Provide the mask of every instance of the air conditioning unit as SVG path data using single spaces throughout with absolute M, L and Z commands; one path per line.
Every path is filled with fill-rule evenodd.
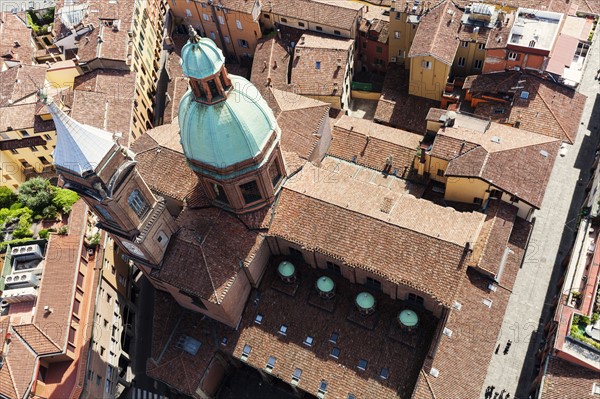
M 38 280 L 38 276 L 34 274 L 29 272 L 23 273 L 16 273 L 9 275 L 5 277 L 5 284 L 9 287 L 18 284 L 20 287 L 37 286 Z
M 15 247 L 11 248 L 11 256 L 13 257 L 37 259 L 42 259 L 42 254 L 39 245 L 35 244 L 31 245 L 27 245 Z
M 2 302 L 5 303 L 15 303 L 31 301 L 35 300 L 37 297 L 37 289 L 33 287 L 26 287 L 28 288 L 11 289 L 3 291 Z
M 393 63 L 397 62 L 397 57 L 391 57 L 391 62 Z

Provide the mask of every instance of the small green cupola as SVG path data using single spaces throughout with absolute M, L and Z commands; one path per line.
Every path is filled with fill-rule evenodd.
M 238 213 L 244 213 L 261 207 L 272 202 L 285 177 L 285 170 L 279 146 L 281 132 L 272 111 L 255 86 L 244 78 L 228 74 L 222 52 L 209 38 L 202 38 L 190 27 L 190 39 L 181 52 L 183 73 L 190 79 L 190 88 L 182 98 L 179 107 L 179 120 L 181 144 L 189 164 L 200 178 L 207 194 L 216 205 Z

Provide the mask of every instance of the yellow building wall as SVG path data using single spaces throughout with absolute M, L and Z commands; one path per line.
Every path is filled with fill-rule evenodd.
M 430 56 L 420 56 L 411 58 L 410 63 L 410 71 L 409 94 L 440 101 L 442 93 L 448 78 L 450 70 L 450 66 Z M 424 64 L 428 62 L 430 67 L 426 68 Z
M 406 69 L 410 66 L 410 62 L 406 59 L 408 54 L 417 30 L 418 24 L 412 24 L 407 22 L 408 13 L 392 11 L 390 12 L 389 27 L 389 62 L 392 63 L 392 57 L 396 57 L 396 63 L 405 65 Z M 398 38 L 396 38 L 396 32 L 398 32 Z
M 485 191 L 491 186 L 486 182 L 479 179 L 474 179 L 458 177 L 447 177 L 444 200 L 468 203 L 474 203 L 474 198 L 481 198 L 483 203 L 486 201 L 489 194 Z
M 458 48 L 452 66 L 452 72 L 454 76 L 458 76 L 465 77 L 471 75 L 481 74 L 486 53 L 485 49 L 479 49 L 479 44 L 473 41 L 469 41 L 467 47 L 463 47 L 461 43 Z M 475 68 L 475 63 L 477 60 L 481 61 L 481 68 Z M 461 58 L 465 58 L 464 66 L 459 66 L 459 61 Z
M 439 182 L 446 183 L 448 179 L 447 177 L 443 176 L 448 165 L 448 161 L 434 157 L 426 156 L 426 161 L 425 170 L 429 172 L 431 179 Z M 438 171 L 441 171 L 442 176 L 438 175 Z
M 35 135 L 42 136 L 47 143 L 45 146 L 39 146 L 29 147 L 0 151 L 0 165 L 2 176 L 0 182 L 0 186 L 5 186 L 15 190 L 27 179 L 27 175 L 33 173 L 40 173 L 46 169 L 52 168 L 53 159 L 52 155 L 56 142 L 56 132 L 53 130 L 35 133 L 34 134 L 33 127 L 16 131 L 7 131 L 1 132 L 4 140 L 21 139 L 24 137 L 30 137 Z
M 47 81 L 51 88 L 73 88 L 74 84 L 74 78 L 82 74 L 80 70 L 73 62 L 73 66 L 66 66 L 62 68 L 54 69 L 50 69 L 46 71 L 45 77 Z
M 216 14 L 224 16 L 226 24 L 221 26 L 223 36 L 225 41 L 227 41 L 226 36 L 230 36 L 230 44 L 228 44 L 228 48 L 232 47 L 239 61 L 243 57 L 253 57 L 256 47 L 257 42 L 262 36 L 261 30 L 258 20 L 254 21 L 251 14 L 244 14 L 237 12 L 229 12 L 225 14 L 223 9 L 219 14 L 218 10 Z M 248 47 L 244 47 L 240 44 L 239 40 L 247 41 Z M 238 28 L 237 23 L 238 19 L 241 24 L 242 29 Z

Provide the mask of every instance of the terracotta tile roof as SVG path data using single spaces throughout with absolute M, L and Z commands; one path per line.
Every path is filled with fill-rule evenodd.
M 429 156 L 444 160 L 451 160 L 460 155 L 470 151 L 478 147 L 478 144 L 469 142 L 463 139 L 446 136 L 438 136 L 429 153 Z
M 574 1 L 560 0 L 509 0 L 505 1 L 496 0 L 487 2 L 492 4 L 503 5 L 512 8 L 517 8 L 519 7 L 536 9 L 546 11 L 551 11 L 563 13 L 567 13 L 572 7 Z M 472 3 L 472 1 L 466 0 L 455 0 L 456 4 L 463 7 Z M 579 7 L 584 2 L 594 2 L 598 0 L 579 0 Z M 574 5 L 577 5 L 577 0 Z
M 577 12 L 598 15 L 600 15 L 600 0 L 581 0 L 579 3 L 579 8 L 578 6 Z
M 544 379 L 542 398 L 547 399 L 578 399 L 593 398 L 598 396 L 592 393 L 592 388 L 594 383 L 600 386 L 600 375 L 592 370 L 557 357 L 550 355 L 548 360 L 547 369 Z
M 135 74 L 130 72 L 106 70 L 92 72 L 76 79 L 71 116 L 79 122 L 100 128 L 110 132 L 121 132 L 122 136 L 120 140 L 121 144 L 128 146 L 130 141 L 129 133 L 132 122 L 134 102 Z
M 291 78 L 292 83 L 296 93 L 304 95 L 317 95 L 321 96 L 334 95 L 341 95 L 344 82 L 344 76 L 349 58 L 349 52 L 354 43 L 353 39 L 336 38 L 306 32 L 295 47 Z
M 9 364 L 5 364 L 3 368 L 0 371 L 0 394 L 8 398 L 18 398 L 18 393 L 16 392 L 15 383 L 13 379 L 12 374 L 11 368 Z
M 499 96 L 507 94 L 514 98 L 512 106 L 496 101 L 478 104 L 476 108 L 476 114 L 487 116 L 500 123 L 514 124 L 520 120 L 520 129 L 553 137 L 571 143 L 575 140 L 586 100 L 586 96 L 564 86 L 524 73 L 507 72 L 481 75 L 470 79 L 468 87 L 474 97 Z M 524 88 L 511 92 L 510 87 L 516 87 L 517 83 Z M 505 113 L 497 113 L 500 108 Z
M 469 264 L 475 266 L 492 274 L 495 278 L 500 271 L 501 264 L 515 221 L 519 208 L 499 200 L 490 200 L 486 209 L 486 219 L 478 240 L 475 244 L 471 258 L 473 262 Z
M 309 21 L 317 25 L 321 24 L 351 31 L 357 24 L 357 18 L 361 15 L 362 10 L 345 3 L 333 4 L 310 0 L 273 0 L 263 6 L 263 11 L 266 12 L 270 11 L 275 14 L 280 16 L 299 19 L 305 21 Z
M 163 261 L 162 268 L 156 271 L 156 277 L 161 280 L 180 288 L 184 291 L 216 303 L 220 302 L 240 272 L 240 261 L 247 265 L 253 258 L 264 239 L 263 235 L 250 231 L 232 215 L 217 208 L 208 208 L 195 210 L 188 209 L 181 213 L 177 221 L 181 229 L 173 236 L 169 243 L 169 248 Z M 223 237 L 235 237 L 235 239 L 223 240 Z
M 0 61 L 9 61 L 20 62 L 24 64 L 33 64 L 34 47 L 31 35 L 31 30 L 27 27 L 25 22 L 26 18 L 25 13 L 12 14 L 11 12 L 0 12 Z M 10 5 L 6 3 L 6 8 Z M 18 45 L 14 44 L 18 41 Z
M 45 257 L 46 261 L 43 272 L 41 285 L 38 291 L 38 299 L 36 305 L 36 310 L 33 322 L 55 343 L 63 350 L 66 346 L 79 264 L 81 257 L 83 241 L 82 237 L 86 228 L 87 212 L 87 207 L 82 199 L 75 203 L 69 216 L 68 235 L 51 235 L 49 241 Z M 54 310 L 50 313 L 43 312 L 44 306 L 48 306 Z
M 371 20 L 366 18 L 361 18 L 359 25 L 359 31 L 367 34 L 373 31 L 377 33 L 377 41 L 384 44 L 388 42 L 389 30 L 389 21 L 384 20 L 376 18 Z
M 187 395 L 193 396 L 200 384 L 206 370 L 219 348 L 219 341 L 221 337 L 230 333 L 230 329 L 221 323 L 216 322 L 197 313 L 184 310 L 176 304 L 172 296 L 164 292 L 156 291 L 154 302 L 152 345 L 152 357 L 148 359 L 146 372 L 150 377 L 164 382 Z M 201 345 L 197 353 L 192 355 L 177 347 L 179 340 L 185 340 L 186 336 L 199 341 Z M 174 374 L 173 370 L 178 370 Z
M 302 371 L 297 388 L 315 396 L 322 380 L 328 383 L 326 397 L 345 399 L 351 393 L 360 398 L 394 399 L 409 398 L 434 333 L 436 321 L 426 312 L 420 312 L 419 340 L 409 342 L 398 339 L 397 314 L 408 305 L 404 301 L 393 300 L 384 294 L 374 293 L 377 301 L 376 322 L 372 331 L 347 319 L 354 311 L 354 297 L 365 288 L 338 276 L 331 276 L 336 285 L 335 305 L 332 312 L 325 311 L 310 302 L 314 292 L 314 280 L 327 273 L 297 262 L 302 279 L 294 296 L 281 293 L 274 288 L 278 280 L 275 259 L 268 268 L 259 289 L 260 299 L 256 306 L 247 306 L 238 331 L 233 334 L 224 350 L 239 359 L 245 346 L 249 345 L 251 349 L 247 362 L 256 369 L 263 370 L 272 355 L 276 360 L 271 374 L 289 385 L 296 367 Z M 358 370 L 359 359 L 368 360 L 365 370 Z M 380 378 L 380 371 L 387 367 L 389 375 L 387 379 Z M 308 334 L 314 339 L 311 347 L 303 343 Z M 287 332 L 285 336 L 278 333 L 281 324 L 287 325 Z M 328 341 L 334 331 L 338 334 L 337 344 Z M 261 325 L 254 322 L 257 313 L 263 316 Z M 338 358 L 330 356 L 333 348 L 339 348 Z
M 367 120 L 343 115 L 336 123 L 333 129 L 333 140 L 328 152 L 330 155 L 380 171 L 384 170 L 388 157 L 393 156 L 392 171 L 397 168 L 400 175 L 410 170 L 416 155 L 416 151 L 423 136 L 398 129 L 380 125 Z
M 211 205 L 209 198 L 207 197 L 204 189 L 201 183 L 198 183 L 188 195 L 186 196 L 185 200 L 186 206 L 192 209 L 203 208 L 207 207 Z
M 502 287 L 498 287 L 497 292 L 491 292 L 487 288 L 491 280 L 470 268 L 462 276 L 456 300 L 461 306 L 461 310 L 451 310 L 446 325 L 453 333 L 452 337 L 442 336 L 434 359 L 427 358 L 425 372 L 421 373 L 412 399 L 453 398 L 477 398 L 481 396 L 490 361 L 502 326 L 504 314 L 510 297 L 510 290 L 514 283 L 525 249 L 531 225 L 523 219 L 517 218 L 508 246 L 514 253 L 507 257 L 502 280 Z M 477 326 L 485 326 L 485 336 L 477 333 L 477 327 L 474 331 L 474 319 Z M 432 367 L 439 371 L 438 377 L 434 377 L 428 373 Z M 490 308 L 483 304 L 483 299 L 489 299 L 493 302 Z
M 538 209 L 541 205 L 545 190 L 560 144 L 559 140 L 498 124 L 493 122 L 489 128 L 484 134 L 466 129 L 458 128 L 446 128 L 439 131 L 433 146 L 442 145 L 444 151 L 459 154 L 450 161 L 446 170 L 446 176 L 478 177 L 532 205 Z M 461 150 L 462 143 L 461 139 L 471 144 Z M 478 145 L 468 151 L 464 151 L 474 144 Z M 453 145 L 457 149 L 453 151 L 450 149 Z M 442 152 L 433 149 L 434 154 Z M 447 136 L 452 139 L 448 143 Z
M 2 107 L 0 114 L 0 131 L 14 130 L 25 129 L 33 127 L 35 115 L 36 103 L 19 105 Z
M 266 87 L 268 78 L 271 78 L 271 86 L 278 88 L 288 85 L 288 68 L 291 58 L 284 44 L 275 37 L 264 40 L 261 40 L 257 43 L 253 61 L 251 77 L 250 81 L 262 92 L 261 88 Z
M 37 102 L 37 98 L 36 94 L 38 90 L 46 87 L 45 76 L 47 68 L 44 66 L 38 66 L 23 64 L 20 65 L 6 70 L 0 73 L 0 108 L 11 104 L 16 105 L 28 103 L 33 103 Z
M 457 37 L 460 26 L 460 22 L 463 12 L 453 4 L 450 0 L 446 0 L 438 5 L 433 7 L 430 11 L 422 16 L 419 24 L 408 55 L 409 58 L 428 55 L 433 57 L 446 64 L 451 65 L 454 59 L 459 43 Z
M 161 148 L 157 145 L 154 149 L 150 149 L 146 151 L 137 153 L 136 157 L 138 170 L 150 188 L 157 193 L 182 201 L 192 192 L 198 182 L 198 178 L 188 165 L 184 155 L 167 148 Z
M 458 39 L 462 41 L 473 41 L 474 35 L 474 29 L 477 25 L 469 24 L 461 24 L 458 31 Z M 486 43 L 490 34 L 496 30 L 495 28 L 488 28 L 480 26 L 475 40 L 476 43 Z
M 36 324 L 32 324 L 13 325 L 13 329 L 28 346 L 39 356 L 60 352 L 61 350 L 48 336 L 45 332 L 41 330 Z
M 506 13 L 505 19 L 501 27 L 496 28 L 491 31 L 487 36 L 486 49 L 501 49 L 506 47 L 510 33 L 515 20 L 515 16 L 514 12 Z M 519 5 L 515 7 L 523 7 L 525 6 Z
M 95 59 L 105 59 L 126 62 L 131 43 L 128 32 L 132 29 L 134 5 L 134 0 L 126 0 L 115 2 L 109 2 L 98 0 L 88 0 L 86 15 L 80 25 L 92 24 L 94 29 L 78 38 L 79 42 L 77 54 L 82 62 L 89 62 Z M 53 30 L 55 37 L 65 37 L 71 34 L 70 28 L 62 24 L 60 13 L 66 7 L 63 0 L 57 0 L 56 5 L 56 12 Z M 113 28 L 114 24 L 118 25 L 118 29 Z M 108 27 L 105 22 L 113 25 Z
M 270 91 L 275 102 L 278 111 L 277 120 L 282 132 L 281 139 L 281 150 L 288 152 L 295 152 L 299 157 L 309 160 L 321 138 L 318 134 L 322 126 L 329 114 L 330 104 L 291 93 L 272 88 Z
M 330 175 L 307 164 L 299 177 L 288 181 L 279 198 L 268 235 L 280 237 L 310 250 L 325 254 L 339 260 L 352 267 L 365 269 L 393 283 L 406 285 L 427 293 L 443 304 L 450 304 L 455 292 L 447 287 L 455 287 L 463 269 L 465 242 L 476 240 L 484 216 L 480 214 L 459 213 L 449 208 L 443 208 L 424 200 L 418 200 L 407 194 L 402 194 L 384 187 L 355 180 L 342 174 Z M 389 214 L 382 207 L 387 202 L 391 204 Z M 390 244 L 403 250 L 389 252 Z M 336 234 L 331 234 L 332 228 L 336 229 Z M 430 265 L 428 269 L 423 268 L 423 264 Z M 353 193 L 353 197 L 347 197 L 349 192 Z M 309 225 L 303 221 L 313 220 Z M 332 178 L 337 184 L 330 184 Z M 357 242 L 356 237 L 364 238 Z
M 374 118 L 375 122 L 399 128 L 405 130 L 421 134 L 425 134 L 426 130 L 426 116 L 430 108 L 439 108 L 440 102 L 415 96 L 409 95 L 408 92 L 409 72 L 400 68 L 390 68 L 386 74 L 382 94 L 378 102 Z
M 282 154 L 288 176 L 291 176 L 300 171 L 302 167 L 306 164 L 307 160 L 300 157 L 296 152 L 284 151 L 282 149 Z
M 13 334 L 13 338 L 10 345 L 9 352 L 5 359 L 5 363 L 0 373 L 0 380 L 4 380 L 1 386 L 2 390 L 0 393 L 10 398 L 26 399 L 30 395 L 25 395 L 31 382 L 37 367 L 37 360 L 33 352 L 25 346 L 21 338 Z M 12 378 L 13 388 L 8 384 Z M 1 376 L 5 373 L 4 368 L 9 375 Z M 6 384 L 6 391 L 4 390 Z

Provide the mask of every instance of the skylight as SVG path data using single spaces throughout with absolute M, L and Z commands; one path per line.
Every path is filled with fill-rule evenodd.
M 333 332 L 330 337 L 329 341 L 332 343 L 337 344 L 337 343 L 339 336 L 337 332 Z
M 364 359 L 360 359 L 358 363 L 358 369 L 362 370 L 362 371 L 366 370 L 368 363 L 368 361 Z
M 268 360 L 267 364 L 265 368 L 266 368 L 266 370 L 270 372 L 274 367 L 276 362 L 276 358 L 272 356 L 270 356 Z
M 297 385 L 300 379 L 302 374 L 302 370 L 298 368 L 296 368 L 293 373 L 292 378 L 292 382 L 291 380 L 292 385 Z
M 288 327 L 284 324 L 282 324 L 279 329 L 278 333 L 285 336 L 287 333 Z
M 388 379 L 389 377 L 389 372 L 388 368 L 385 368 L 385 367 L 381 369 L 380 374 L 380 378 L 384 379 Z
M 303 343 L 308 346 L 312 346 L 313 345 L 313 341 L 314 341 L 313 337 L 309 336 L 306 336 L 306 337 Z
M 338 359 L 341 352 L 341 350 L 339 348 L 335 347 L 331 350 L 330 354 L 333 358 Z
M 257 314 L 255 318 L 255 323 L 260 325 L 261 323 L 262 325 L 263 316 L 261 314 Z
M 243 361 L 247 361 L 252 349 L 250 345 L 245 345 L 241 356 L 241 360 Z

